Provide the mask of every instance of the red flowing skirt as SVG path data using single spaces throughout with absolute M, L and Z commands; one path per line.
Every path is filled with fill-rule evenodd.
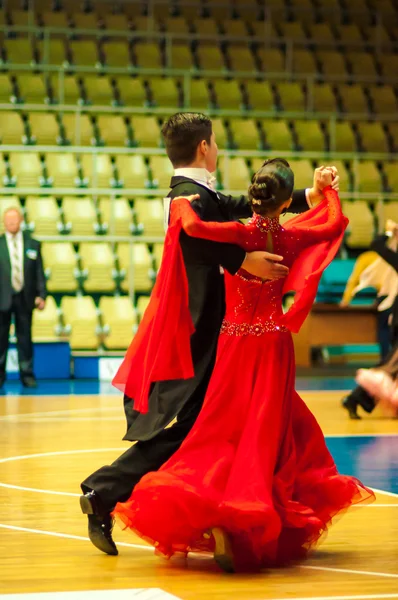
M 168 557 L 177 552 L 213 551 L 213 541 L 205 534 L 211 527 L 223 527 L 231 537 L 236 566 L 242 570 L 282 564 L 303 558 L 325 533 L 333 518 L 353 504 L 372 500 L 375 495 L 354 477 L 340 475 L 326 446 L 323 434 L 316 420 L 294 388 L 295 376 L 294 350 L 290 333 L 268 333 L 262 336 L 220 336 L 217 361 L 202 410 L 191 432 L 180 448 L 160 470 L 146 474 L 135 488 L 129 500 L 116 506 L 114 514 L 123 525 L 154 545 L 157 551 Z

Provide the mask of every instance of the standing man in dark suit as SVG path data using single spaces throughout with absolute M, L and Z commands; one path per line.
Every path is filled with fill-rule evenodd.
M 21 226 L 23 218 L 18 208 L 12 207 L 5 211 L 3 218 L 6 233 L 0 236 L 0 388 L 4 385 L 6 374 L 6 362 L 8 349 L 9 333 L 12 315 L 14 314 L 20 375 L 23 386 L 31 388 L 37 387 L 33 371 L 33 347 L 31 335 L 32 314 L 35 307 L 42 311 L 45 307 L 46 285 L 39 242 L 31 238 L 27 232 L 22 233 Z
M 236 275 L 240 268 L 262 279 L 276 279 L 287 275 L 288 269 L 280 263 L 283 258 L 262 251 L 247 253 L 238 246 L 193 238 L 181 231 L 180 242 L 188 280 L 189 294 L 189 306 L 195 330 L 191 338 L 191 349 L 195 375 L 192 379 L 156 382 L 151 389 L 148 413 L 142 414 L 135 411 L 133 399 L 124 396 L 124 405 L 127 422 L 127 432 L 124 439 L 137 442 L 112 464 L 101 468 L 86 479 L 82 484 L 81 509 L 89 517 L 89 539 L 99 549 L 109 554 L 118 554 L 112 538 L 112 520 L 110 514 L 117 502 L 127 500 L 135 486 L 145 473 L 159 469 L 178 449 L 190 431 L 201 409 L 214 365 L 219 333 L 225 310 L 225 293 L 222 269 Z M 175 170 L 169 197 L 200 195 L 191 205 L 203 221 L 226 222 L 253 216 L 246 196 L 235 198 L 214 191 L 212 174 L 217 166 L 217 146 L 211 120 L 204 115 L 195 113 L 178 113 L 170 118 L 163 127 L 162 131 L 168 156 Z M 303 190 L 295 193 L 290 210 L 301 213 L 309 207 L 307 200 L 316 200 L 317 190 L 313 189 L 307 193 Z M 323 190 L 322 170 L 318 169 L 319 190 Z M 175 424 L 167 427 L 175 419 Z

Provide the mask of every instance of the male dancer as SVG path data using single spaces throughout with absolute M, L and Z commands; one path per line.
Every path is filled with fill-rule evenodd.
M 118 553 L 112 537 L 113 522 L 110 514 L 117 502 L 127 500 L 138 481 L 148 472 L 159 469 L 180 446 L 192 427 L 200 411 L 214 365 L 219 332 L 224 314 L 224 282 L 220 267 L 234 274 L 241 268 L 263 279 L 276 279 L 287 275 L 288 269 L 281 264 L 283 258 L 266 252 L 247 253 L 237 246 L 189 237 L 182 231 L 180 241 L 188 280 L 189 294 L 189 306 L 195 330 L 191 338 L 191 348 L 195 376 L 187 380 L 158 382 L 152 386 L 149 401 L 149 411 L 144 414 L 134 411 L 132 398 L 125 396 L 124 403 L 127 425 L 125 440 L 138 441 L 112 464 L 101 468 L 86 479 L 82 484 L 81 509 L 89 517 L 89 539 L 101 551 L 114 555 Z M 218 150 L 210 118 L 198 113 L 177 113 L 165 123 L 162 130 L 167 154 L 176 172 L 171 181 L 170 198 L 199 194 L 199 198 L 191 205 L 204 221 L 224 222 L 252 216 L 246 197 L 233 198 L 216 192 L 213 188 L 212 172 L 216 170 Z M 322 168 L 316 170 L 313 189 L 295 192 L 290 210 L 300 213 L 308 209 L 309 204 L 322 200 L 321 190 L 325 187 Z M 338 177 L 334 178 L 334 186 L 338 188 Z M 175 417 L 176 421 L 171 427 L 167 427 Z

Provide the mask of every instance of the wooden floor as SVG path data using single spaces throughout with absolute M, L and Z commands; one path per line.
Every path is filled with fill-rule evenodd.
M 0 399 L 0 595 L 19 593 L 157 588 L 183 600 L 223 599 L 236 598 L 242 600 L 328 598 L 398 598 L 398 495 L 378 493 L 376 505 L 353 508 L 331 531 L 327 539 L 304 565 L 282 570 L 274 570 L 255 575 L 224 575 L 213 563 L 211 558 L 200 556 L 169 562 L 154 556 L 152 550 L 132 535 L 116 530 L 115 536 L 120 552 L 118 558 L 101 554 L 87 540 L 86 519 L 80 512 L 78 503 L 79 483 L 87 474 L 103 464 L 110 462 L 128 446 L 120 441 L 124 428 L 120 397 L 92 395 L 50 397 L 6 396 Z M 307 392 L 302 394 L 320 422 L 325 434 L 380 434 L 397 433 L 397 421 L 386 419 L 376 414 L 359 421 L 349 421 L 339 407 L 340 392 Z M 167 598 L 167 594 L 159 594 L 158 598 Z

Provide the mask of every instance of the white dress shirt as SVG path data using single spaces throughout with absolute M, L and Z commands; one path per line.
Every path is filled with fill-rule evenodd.
M 19 264 L 22 287 L 23 289 L 24 283 L 24 259 L 23 261 L 24 246 L 23 235 L 21 230 L 14 236 L 14 235 L 7 231 L 5 233 L 11 265 L 11 269 L 13 270 L 14 260 L 13 262 L 14 244 L 14 238 L 17 242 L 18 256 L 18 260 Z M 11 281 L 13 281 L 13 272 L 11 272 Z

